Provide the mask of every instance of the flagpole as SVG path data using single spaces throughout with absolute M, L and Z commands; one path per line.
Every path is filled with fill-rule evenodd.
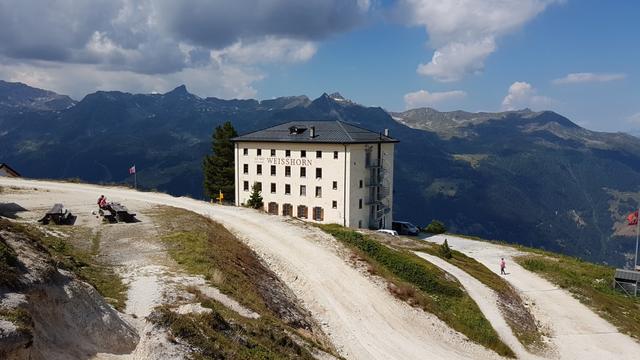
M 138 190 L 137 189 L 137 171 L 134 171 L 134 189 Z

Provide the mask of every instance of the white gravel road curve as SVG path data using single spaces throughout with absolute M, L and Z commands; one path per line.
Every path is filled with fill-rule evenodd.
M 471 342 L 432 315 L 416 309 L 394 298 L 381 283 L 373 280 L 347 263 L 339 253 L 340 247 L 334 239 L 317 229 L 293 224 L 280 217 L 242 208 L 212 205 L 204 202 L 186 198 L 177 198 L 164 194 L 139 192 L 117 187 L 104 187 L 91 185 L 4 178 L 0 177 L 0 186 L 43 189 L 60 194 L 60 202 L 94 202 L 100 194 L 105 194 L 108 199 L 126 204 L 128 200 L 178 207 L 208 216 L 222 224 L 244 241 L 266 261 L 270 267 L 293 291 L 322 326 L 342 356 L 351 359 L 488 359 L 500 358 L 497 354 Z M 36 196 L 35 192 L 26 196 Z
M 475 259 L 496 273 L 499 273 L 499 258 L 504 257 L 507 263 L 507 275 L 503 277 L 520 293 L 523 298 L 536 305 L 531 309 L 536 319 L 542 323 L 544 327 L 551 330 L 550 338 L 561 359 L 599 360 L 610 359 L 622 360 L 627 359 L 640 359 L 640 344 L 627 335 L 621 333 L 612 325 L 603 319 L 568 293 L 541 277 L 523 268 L 513 261 L 513 257 L 524 254 L 510 247 L 448 235 L 437 235 L 426 239 L 438 243 L 443 243 L 446 238 L 450 247 L 461 252 Z

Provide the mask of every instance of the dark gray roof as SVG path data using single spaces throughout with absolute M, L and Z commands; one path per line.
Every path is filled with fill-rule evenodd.
M 234 141 L 259 142 L 286 142 L 309 143 L 368 143 L 391 142 L 398 142 L 398 140 L 383 135 L 382 133 L 375 132 L 347 123 L 340 121 L 292 121 L 264 129 L 252 132 L 232 139 Z M 310 137 L 311 127 L 315 127 L 315 137 Z

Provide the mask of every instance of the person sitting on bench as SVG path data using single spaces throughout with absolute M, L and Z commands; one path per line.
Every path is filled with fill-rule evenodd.
M 106 197 L 103 195 L 101 195 L 98 200 L 97 203 L 100 209 L 105 209 L 107 206 L 108 205 Z

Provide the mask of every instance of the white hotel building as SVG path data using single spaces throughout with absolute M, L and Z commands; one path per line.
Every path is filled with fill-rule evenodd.
M 261 188 L 265 211 L 274 214 L 297 217 L 320 223 L 335 223 L 354 228 L 391 228 L 393 195 L 394 146 L 398 141 L 390 137 L 387 130 L 383 133 L 377 133 L 340 121 L 294 121 L 233 138 L 235 145 L 236 206 L 245 204 L 249 198 L 254 182 Z

